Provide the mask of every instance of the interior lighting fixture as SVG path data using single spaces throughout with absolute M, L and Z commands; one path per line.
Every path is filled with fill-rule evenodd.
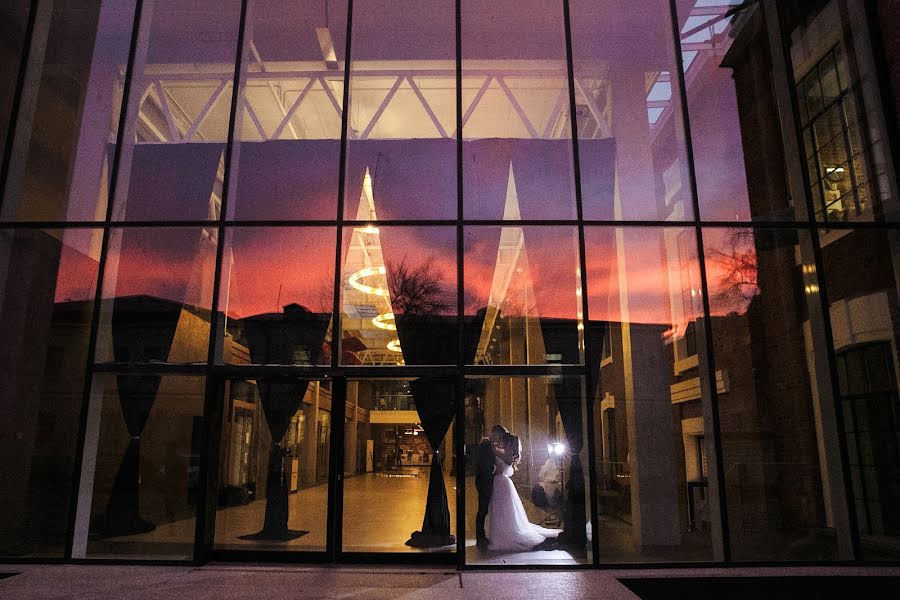
M 396 331 L 395 315 L 391 312 L 385 312 L 387 313 L 380 314 L 372 318 L 372 323 L 376 328 L 392 331 Z
M 399 339 L 394 339 L 387 344 L 387 349 L 396 352 L 401 352 L 400 342 Z
M 370 286 L 360 282 L 361 279 L 377 275 L 386 275 L 386 269 L 383 265 L 379 267 L 367 267 L 356 272 L 349 277 L 348 283 L 355 289 L 361 292 L 368 294 L 385 297 L 389 297 L 389 292 L 387 288 L 377 287 Z
M 551 456 L 561 456 L 564 454 L 566 449 L 564 444 L 561 442 L 552 442 L 547 444 L 548 452 Z

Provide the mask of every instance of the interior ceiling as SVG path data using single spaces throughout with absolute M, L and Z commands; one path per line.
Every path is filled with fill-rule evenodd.
M 371 8 L 366 0 L 355 2 L 354 48 L 366 56 L 352 61 L 349 117 L 351 139 L 391 139 L 452 137 L 455 133 L 455 63 L 440 42 L 440 4 L 454 5 L 442 0 L 434 11 L 423 11 L 419 3 L 405 1 Z M 557 27 L 548 28 L 545 11 L 517 11 L 512 0 L 467 6 L 463 26 L 463 107 L 466 138 L 497 137 L 552 139 L 566 136 L 567 84 L 563 52 L 541 57 L 535 48 L 555 47 Z M 340 106 L 343 96 L 343 71 L 324 61 L 320 27 L 326 22 L 324 4 L 329 5 L 327 30 L 339 58 L 343 52 L 343 2 L 326 2 L 321 6 L 275 2 L 257 4 L 256 12 L 249 16 L 245 103 L 238 117 L 242 140 L 291 139 L 336 139 L 340 137 Z M 185 142 L 222 141 L 226 138 L 233 66 L 224 59 L 237 34 L 223 29 L 229 8 L 213 10 L 202 3 L 170 11 L 156 10 L 150 41 L 139 142 Z M 672 93 L 665 65 L 671 64 L 670 20 L 655 4 L 610 0 L 600 2 L 572 1 L 574 53 L 576 61 L 576 105 L 594 124 L 595 137 L 610 136 L 609 68 L 641 69 L 647 74 L 648 110 L 651 127 L 664 117 Z M 682 30 L 692 30 L 729 9 L 728 0 L 690 0 Z M 532 58 L 503 59 L 500 54 L 516 31 L 542 43 L 518 42 L 513 51 Z M 705 50 L 715 36 L 726 38 L 723 31 L 705 35 L 703 31 L 683 40 L 686 48 Z M 431 35 L 405 36 L 401 44 L 394 41 L 402 31 L 424 31 Z M 477 50 L 475 57 L 465 53 L 468 39 Z M 517 18 L 500 22 L 496 18 L 512 14 Z M 444 24 L 445 36 L 452 39 L 453 31 Z M 551 7 L 557 0 L 538 0 Z M 497 28 L 509 30 L 497 37 Z M 186 51 L 183 39 L 192 40 Z

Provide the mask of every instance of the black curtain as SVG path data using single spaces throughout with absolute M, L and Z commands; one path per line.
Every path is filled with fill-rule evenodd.
M 443 461 L 440 450 L 447 432 L 456 412 L 457 403 L 454 379 L 443 378 L 421 378 L 411 383 L 411 389 L 421 425 L 434 452 L 429 475 L 429 483 L 422 529 L 412 533 L 406 544 L 415 547 L 437 547 L 455 544 L 455 537 L 450 534 L 450 517 L 442 467 Z M 436 365 L 456 363 L 458 343 L 456 316 L 420 315 L 400 315 L 396 316 L 397 332 L 406 365 Z
M 287 452 L 282 443 L 293 416 L 300 408 L 310 381 L 293 378 L 270 378 L 256 381 L 260 400 L 271 436 L 271 445 L 268 463 L 266 487 L 266 507 L 263 527 L 259 532 L 240 537 L 247 539 L 288 540 L 302 536 L 308 532 L 288 529 L 288 483 L 285 469 Z M 305 358 L 309 364 L 318 364 L 331 315 L 314 313 L 296 305 L 288 305 L 283 313 L 244 320 L 245 328 L 252 362 L 256 364 L 296 364 L 299 356 Z
M 582 551 L 587 544 L 586 497 L 585 479 L 580 454 L 584 446 L 584 415 L 590 404 L 585 403 L 582 392 L 582 381 L 580 377 L 560 377 L 552 386 L 570 455 L 569 470 L 565 485 L 565 507 L 563 531 L 558 541 L 572 550 Z M 561 353 L 561 363 L 578 364 L 582 359 L 579 351 L 581 334 L 573 322 L 541 319 L 541 329 L 548 352 Z M 594 354 L 587 368 L 596 387 L 603 338 L 606 333 L 606 324 L 601 322 L 591 322 L 586 329 L 587 341 Z
M 155 528 L 154 524 L 140 517 L 140 436 L 148 420 L 161 380 L 161 375 L 116 375 L 120 406 L 130 439 L 116 475 L 106 509 L 103 534 L 107 536 L 122 536 L 148 532 Z
M 453 545 L 456 541 L 454 536 L 450 534 L 451 522 L 446 489 L 444 484 L 441 448 L 457 408 L 456 388 L 454 380 L 446 378 L 421 378 L 410 383 L 420 421 L 426 436 L 434 452 L 431 463 L 424 518 L 421 530 L 412 533 L 407 545 L 426 548 Z
M 586 530 L 586 507 L 584 474 L 580 456 L 584 441 L 583 430 L 583 418 L 584 404 L 581 391 L 581 378 L 571 377 L 553 384 L 556 402 L 570 453 L 569 472 L 566 481 L 565 504 L 565 520 L 562 534 L 559 539 L 560 543 L 574 549 L 583 549 L 587 543 Z
M 299 409 L 310 382 L 296 379 L 281 379 L 279 380 L 258 380 L 257 385 L 264 414 L 272 439 L 268 463 L 266 487 L 266 505 L 263 528 L 257 533 L 240 537 L 248 539 L 290 540 L 301 536 L 308 532 L 288 529 L 289 512 L 288 507 L 288 484 L 285 463 L 286 451 L 282 443 L 293 416 Z
M 162 376 L 157 374 L 116 376 L 120 406 L 130 439 L 114 480 L 102 525 L 102 535 L 115 536 L 143 533 L 155 529 L 155 524 L 140 518 L 140 438 L 154 404 Z M 149 296 L 132 296 L 114 299 L 113 304 L 112 327 L 113 353 L 114 361 L 122 363 L 167 361 L 183 304 Z

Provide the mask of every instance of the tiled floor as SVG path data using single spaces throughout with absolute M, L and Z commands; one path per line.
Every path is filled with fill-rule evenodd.
M 348 552 L 424 552 L 404 545 L 411 533 L 421 527 L 428 484 L 428 469 L 407 468 L 401 477 L 370 473 L 347 478 L 344 483 L 343 551 Z M 246 505 L 219 509 L 216 516 L 215 548 L 235 550 L 298 551 L 324 551 L 326 533 L 327 485 L 317 485 L 289 495 L 289 528 L 309 532 L 291 541 L 246 540 L 241 537 L 259 531 L 264 519 L 265 501 L 256 501 Z M 143 558 L 190 559 L 193 548 L 195 520 L 190 519 L 158 525 L 154 531 L 136 536 L 91 541 L 87 558 Z M 701 540 L 699 532 L 687 534 L 682 545 L 666 549 L 635 549 L 629 524 L 601 516 L 599 533 L 605 562 L 634 563 L 696 561 L 712 561 L 707 535 Z M 576 558 L 564 550 L 507 554 L 483 552 L 476 549 L 474 537 L 477 494 L 472 476 L 466 482 L 466 560 L 467 564 L 496 566 L 517 564 L 568 566 L 592 561 L 589 554 Z M 456 530 L 456 494 L 454 480 L 446 476 L 445 485 L 447 490 L 452 532 Z M 523 503 L 531 520 L 540 524 L 550 513 L 535 506 L 524 496 Z M 432 549 L 438 552 L 455 552 L 455 547 Z
M 20 572 L 16 576 L 0 580 L 0 598 L 13 600 L 99 599 L 112 598 L 124 600 L 246 599 L 273 600 L 283 598 L 359 599 L 372 600 L 398 598 L 411 600 L 510 599 L 547 598 L 557 600 L 574 600 L 580 598 L 600 598 L 612 600 L 632 600 L 636 598 L 617 578 L 654 577 L 813 575 L 900 575 L 900 568 L 825 567 L 803 568 L 756 568 L 655 570 L 515 571 L 458 572 L 446 569 L 400 568 L 295 568 L 282 566 L 224 565 L 213 564 L 203 567 L 140 567 L 83 565 L 35 566 L 1 565 L 0 572 Z

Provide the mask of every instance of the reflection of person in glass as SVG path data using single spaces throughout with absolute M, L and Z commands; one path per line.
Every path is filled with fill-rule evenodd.
M 506 432 L 501 440 L 502 452 L 496 456 L 492 492 L 487 522 L 487 529 L 490 540 L 488 549 L 499 551 L 528 551 L 552 538 L 556 538 L 562 531 L 558 529 L 548 529 L 529 522 L 526 512 L 514 484 L 510 478 L 514 471 L 514 467 L 520 461 L 522 446 L 518 436 Z
M 497 451 L 501 448 L 503 436 L 509 434 L 505 427 L 495 424 L 490 431 L 489 437 L 483 438 L 476 449 L 475 463 L 475 484 L 478 495 L 478 508 L 476 518 L 476 545 L 481 549 L 487 548 L 489 542 L 485 532 L 485 522 L 491 501 Z

